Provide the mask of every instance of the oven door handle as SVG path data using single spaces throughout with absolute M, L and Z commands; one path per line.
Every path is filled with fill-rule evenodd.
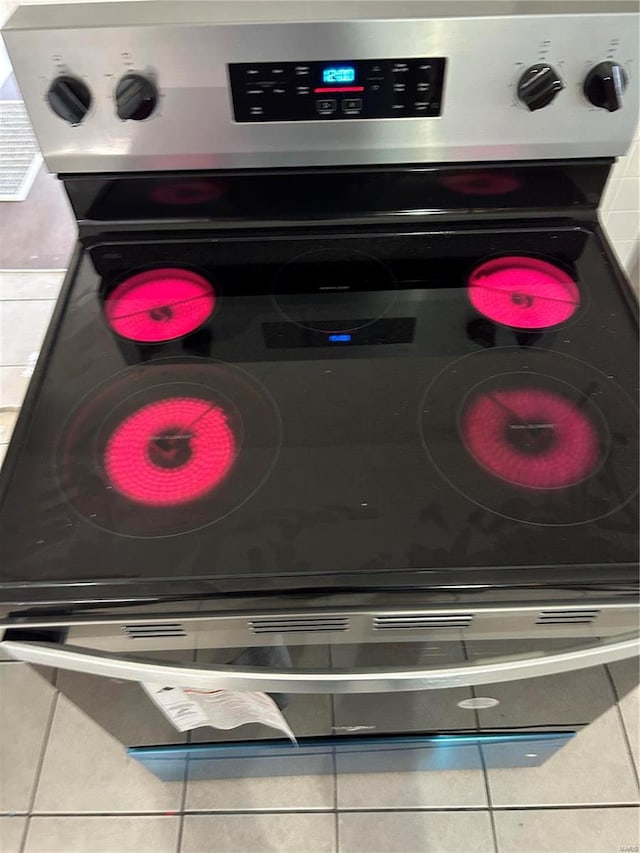
M 105 652 L 59 644 L 7 640 L 0 643 L 0 649 L 14 659 L 35 664 L 123 680 L 154 682 L 169 686 L 205 689 L 232 689 L 244 691 L 285 692 L 292 694 L 386 692 L 439 689 L 503 682 L 553 674 L 599 665 L 634 656 L 640 652 L 640 637 L 636 633 L 611 641 L 564 650 L 553 654 L 512 656 L 471 663 L 453 664 L 427 669 L 421 668 L 308 670 L 280 670 L 263 667 L 237 667 L 230 665 L 202 666 L 192 663 L 177 664 L 151 661 L 131 656 L 112 656 Z

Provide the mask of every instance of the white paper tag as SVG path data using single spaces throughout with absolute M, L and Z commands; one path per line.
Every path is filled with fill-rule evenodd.
M 214 690 L 208 691 L 189 688 L 170 688 L 159 683 L 141 683 L 146 692 L 174 726 L 182 732 L 205 726 L 228 730 L 247 723 L 260 723 L 283 732 L 293 743 L 298 744 L 295 736 L 274 700 L 267 693 L 223 690 Z
M 154 702 L 177 729 L 182 732 L 188 731 L 202 726 L 209 725 L 208 719 L 196 702 L 189 698 L 183 690 L 179 688 L 166 687 L 160 684 L 150 683 L 143 683 L 142 686 Z

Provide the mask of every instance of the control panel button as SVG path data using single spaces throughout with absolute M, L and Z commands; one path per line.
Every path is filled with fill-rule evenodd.
M 343 112 L 348 113 L 356 113 L 361 111 L 363 107 L 363 100 L 360 98 L 348 98 L 342 100 L 342 108 Z
M 337 108 L 337 101 L 334 99 L 321 99 L 316 101 L 316 111 L 321 115 L 327 115 L 331 114 L 335 112 Z

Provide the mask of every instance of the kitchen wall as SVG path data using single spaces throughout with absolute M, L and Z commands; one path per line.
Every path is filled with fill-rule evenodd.
M 604 224 L 622 263 L 627 270 L 636 288 L 640 285 L 640 275 L 639 270 L 640 256 L 640 123 L 627 156 L 620 158 L 612 172 L 601 207 Z M 14 0 L 0 0 L 0 24 L 3 23 L 17 4 Z M 30 0 L 38 4 L 56 2 L 56 0 Z M 84 2 L 98 2 L 98 0 L 84 0 Z M 67 2 L 67 0 L 57 0 L 57 2 Z

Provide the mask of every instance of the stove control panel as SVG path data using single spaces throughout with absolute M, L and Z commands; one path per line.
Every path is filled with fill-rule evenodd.
M 47 167 L 60 175 L 237 169 L 463 163 L 597 158 L 624 155 L 633 139 L 639 116 L 640 88 L 637 0 L 558 0 L 549 4 L 518 0 L 427 2 L 423 0 L 268 0 L 152 0 L 123 2 L 27 4 L 18 7 L 1 32 Z
M 446 60 L 442 58 L 413 58 L 409 59 L 374 59 L 353 61 L 241 63 L 228 65 L 235 122 L 323 121 L 438 116 L 441 112 Z

